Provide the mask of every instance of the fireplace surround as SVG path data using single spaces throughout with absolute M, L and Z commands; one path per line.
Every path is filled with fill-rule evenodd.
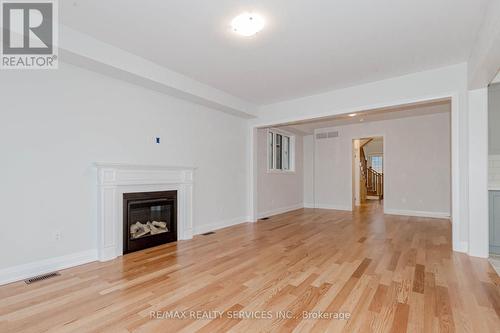
M 103 261 L 111 260 L 127 252 L 123 243 L 124 225 L 124 194 L 148 192 L 177 191 L 177 206 L 176 211 L 177 221 L 176 232 L 177 240 L 186 240 L 192 238 L 193 230 L 193 189 L 195 168 L 187 167 L 148 165 L 138 165 L 107 163 L 96 163 L 98 191 L 98 221 L 97 236 L 98 260 Z

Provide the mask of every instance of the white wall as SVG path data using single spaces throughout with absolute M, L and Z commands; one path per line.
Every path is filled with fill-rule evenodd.
M 2 71 L 0 78 L 1 99 L 0 120 L 0 155 L 2 159 L 0 177 L 1 228 L 0 239 L 0 269 L 30 262 L 96 249 L 96 174 L 93 162 L 119 162 L 139 164 L 183 165 L 196 167 L 194 193 L 194 231 L 245 221 L 247 214 L 247 170 L 248 128 L 245 120 L 97 74 L 70 65 L 60 64 L 60 69 L 51 71 Z M 152 143 L 155 136 L 162 137 L 160 146 Z M 61 240 L 55 241 L 55 232 L 61 232 Z
M 361 158 L 361 140 L 355 139 L 353 142 L 353 153 L 352 176 L 353 174 L 352 181 L 352 187 L 354 191 L 353 196 L 354 196 L 353 200 L 355 206 L 361 206 L 361 172 L 360 168 Z
M 469 126 L 469 132 L 475 134 L 470 136 L 469 147 L 470 154 L 469 167 L 469 203 L 470 207 L 469 212 L 470 216 L 469 235 L 470 239 L 469 252 L 470 255 L 482 257 L 488 257 L 489 252 L 488 231 L 489 225 L 488 168 L 488 88 L 469 91 L 469 109 L 470 113 Z
M 313 207 L 314 205 L 314 147 L 314 135 L 307 135 L 303 137 L 303 178 L 303 201 L 305 207 Z
M 317 132 L 335 130 L 340 132 L 338 138 L 316 140 L 315 155 L 315 164 L 314 195 L 317 207 L 351 210 L 352 206 L 352 139 L 383 135 L 385 150 L 385 181 L 384 208 L 387 213 L 442 217 L 451 215 L 451 193 L 450 116 L 449 112 L 431 115 L 350 125 L 341 127 L 317 130 Z
M 315 207 L 321 208 L 345 210 L 351 210 L 352 206 L 352 177 L 350 176 L 352 171 L 352 138 L 344 138 L 319 139 L 315 140 L 314 176 L 314 189 Z M 338 134 L 344 136 L 343 132 Z
M 258 129 L 257 146 L 258 173 L 257 192 L 258 209 L 257 214 L 259 218 L 277 214 L 303 207 L 303 140 L 301 136 L 295 136 L 295 171 L 283 173 L 268 172 L 267 129 Z

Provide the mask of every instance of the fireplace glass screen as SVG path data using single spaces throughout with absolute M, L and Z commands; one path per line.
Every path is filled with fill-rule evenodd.
M 165 191 L 163 192 L 154 192 L 130 193 L 124 194 L 124 253 L 132 252 L 163 244 L 177 240 L 176 209 L 177 191 Z
M 172 213 L 172 204 L 166 199 L 161 200 L 155 200 L 151 202 L 145 201 L 130 204 L 129 218 L 130 226 L 130 239 L 135 239 L 143 237 L 148 237 L 162 233 L 168 232 L 171 228 L 171 221 L 170 217 Z

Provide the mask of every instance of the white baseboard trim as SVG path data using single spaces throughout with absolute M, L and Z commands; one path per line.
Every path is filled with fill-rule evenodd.
M 276 215 L 299 209 L 304 208 L 304 204 L 303 203 L 299 203 L 291 206 L 283 207 L 263 212 L 259 213 L 258 214 L 258 219 L 259 219 Z
M 9 283 L 23 280 L 35 276 L 80 265 L 95 261 L 97 261 L 97 249 L 93 249 L 58 257 L 41 260 L 36 262 L 10 267 L 0 270 L 0 285 L 8 284 Z
M 252 220 L 248 217 L 238 217 L 240 218 L 235 218 L 226 220 L 216 223 L 194 227 L 194 235 L 197 235 L 216 230 L 236 225 L 243 223 L 249 222 Z
M 467 252 L 469 256 L 474 257 L 486 259 L 489 258 L 489 248 L 488 251 L 471 251 L 470 248 L 468 252 Z
M 384 209 L 384 214 L 393 215 L 411 216 L 416 217 L 438 218 L 441 219 L 449 219 L 452 215 L 448 212 L 434 212 L 420 211 L 406 210 Z
M 314 203 L 304 203 L 304 208 L 314 208 Z
M 469 250 L 468 242 L 466 241 L 460 241 L 459 244 L 458 243 L 456 247 L 454 243 L 453 246 L 453 251 L 458 252 L 464 253 L 468 254 L 468 248 Z
M 342 205 L 323 204 L 319 203 L 314 205 L 315 207 L 313 208 L 324 209 L 336 210 L 347 211 L 352 211 L 352 206 Z

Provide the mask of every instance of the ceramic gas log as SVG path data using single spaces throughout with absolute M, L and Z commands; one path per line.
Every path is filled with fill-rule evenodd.
M 138 221 L 130 226 L 130 234 L 132 239 L 136 239 L 142 237 L 168 232 L 167 223 L 159 221 L 151 221 L 153 222 L 147 221 L 145 224 Z

